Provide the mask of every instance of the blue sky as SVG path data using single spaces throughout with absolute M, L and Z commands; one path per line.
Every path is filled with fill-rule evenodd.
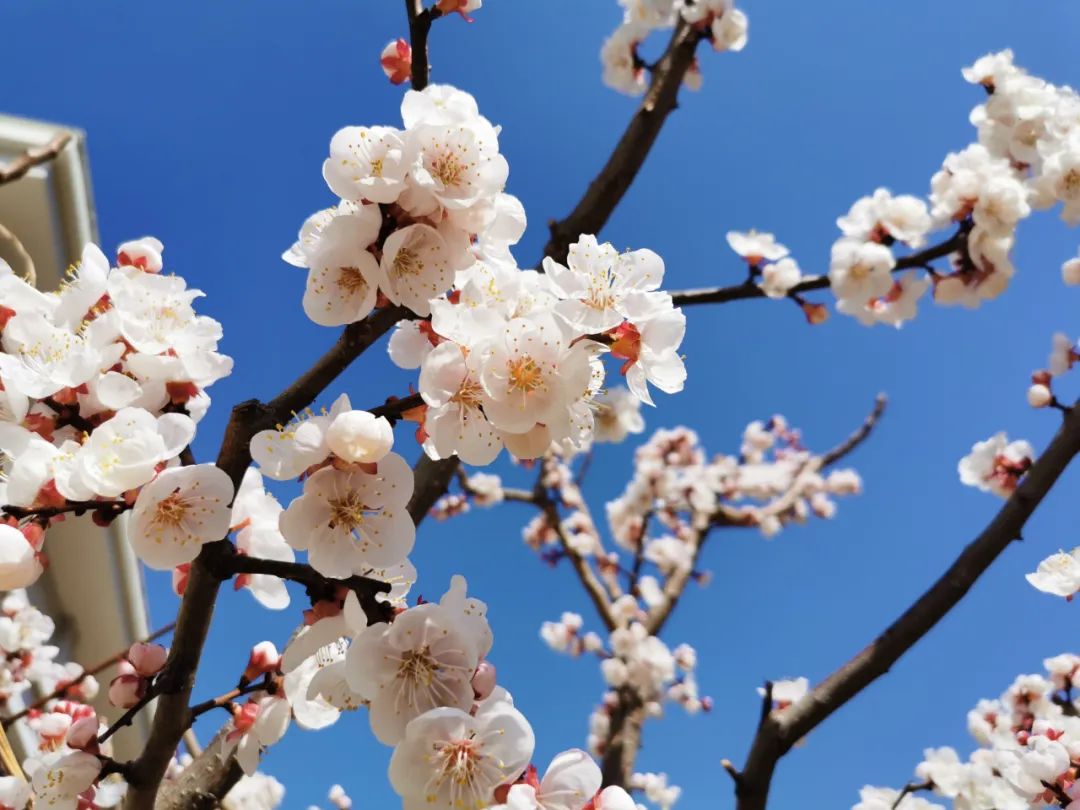
M 683 809 L 732 807 L 731 784 L 717 764 L 723 756 L 742 761 L 759 709 L 754 690 L 764 679 L 803 674 L 817 681 L 867 643 L 940 573 L 999 506 L 992 497 L 960 486 L 954 466 L 971 444 L 1002 428 L 1042 446 L 1055 429 L 1056 414 L 1026 408 L 1026 375 L 1044 363 L 1054 330 L 1075 330 L 1080 291 L 1062 288 L 1058 269 L 1080 240 L 1048 214 L 1021 227 L 1015 283 L 1004 297 L 975 312 L 929 308 L 904 330 L 866 329 L 840 317 L 811 329 L 787 302 L 752 301 L 690 310 L 685 352 L 690 376 L 686 389 L 647 414 L 649 428 L 689 423 L 712 451 L 734 452 L 746 422 L 783 412 L 817 449 L 833 445 L 862 419 L 878 390 L 890 394 L 889 414 L 874 438 L 850 459 L 864 477 L 866 493 L 843 501 L 837 519 L 788 530 L 771 543 L 748 531 L 716 533 L 703 556 L 713 585 L 687 595 L 670 625 L 668 642 L 688 641 L 699 649 L 701 689 L 716 699 L 713 713 L 688 719 L 677 709 L 648 726 L 639 767 L 667 772 L 684 789 Z M 335 339 L 335 332 L 308 323 L 299 306 L 304 276 L 278 259 L 306 215 L 331 201 L 319 170 L 331 134 L 345 124 L 397 124 L 401 91 L 383 80 L 376 59 L 384 42 L 405 32 L 402 3 L 349 0 L 190 2 L 11 0 L 4 4 L 5 111 L 75 124 L 87 130 L 103 242 L 108 248 L 148 232 L 165 240 L 167 266 L 207 292 L 202 308 L 223 322 L 237 372 L 212 390 L 217 406 L 201 426 L 194 452 L 200 460 L 213 458 L 231 402 L 274 394 Z M 665 257 L 671 289 L 737 282 L 744 269 L 721 241 L 724 230 L 754 228 L 776 231 L 808 272 L 824 270 L 838 215 L 878 185 L 921 195 L 946 153 L 974 137 L 966 117 L 981 93 L 961 80 L 959 68 L 989 50 L 1014 47 L 1019 63 L 1057 83 L 1076 82 L 1080 6 L 1058 0 L 917 0 L 905 4 L 832 0 L 800 5 L 746 1 L 751 43 L 741 55 L 701 53 L 705 88 L 682 98 L 641 175 L 602 235 L 620 247 L 650 247 Z M 951 744 L 968 753 L 965 713 L 979 698 L 997 696 L 1018 673 L 1040 671 L 1043 657 L 1076 649 L 1069 627 L 1077 608 L 1033 592 L 1021 577 L 1049 552 L 1075 545 L 1075 471 L 1067 475 L 1024 534 L 953 613 L 883 679 L 821 727 L 779 766 L 773 806 L 829 810 L 852 805 L 863 783 L 903 785 L 925 746 Z M 537 260 L 549 218 L 565 215 L 615 142 L 636 103 L 601 86 L 597 50 L 620 16 L 614 0 L 490 1 L 471 24 L 440 20 L 432 35 L 433 78 L 474 92 L 484 114 L 504 127 L 501 142 L 511 166 L 509 187 L 526 205 L 531 226 L 515 254 L 524 266 Z M 574 608 L 596 624 L 568 569 L 543 568 L 519 540 L 526 507 L 509 506 L 422 529 L 414 558 L 422 574 L 417 592 L 437 598 L 454 572 L 466 572 L 473 592 L 490 603 L 500 677 L 536 727 L 540 767 L 558 750 L 584 743 L 586 719 L 602 688 L 596 666 L 551 655 L 536 636 L 541 622 Z M 287 808 L 322 801 L 331 782 L 342 782 L 362 808 L 397 804 L 382 773 L 389 756 L 357 715 L 318 735 L 293 730 L 264 764 L 287 785 Z M 208 697 L 230 687 L 252 642 L 285 640 L 294 619 L 260 610 L 247 595 L 224 591 L 196 691 Z M 406 391 L 410 376 L 391 366 L 380 349 L 351 369 L 340 385 L 360 407 Z M 621 490 L 633 445 L 599 454 L 587 489 L 596 509 Z M 151 576 L 153 622 L 165 623 L 176 608 L 164 577 Z M 415 455 L 404 430 L 398 444 Z

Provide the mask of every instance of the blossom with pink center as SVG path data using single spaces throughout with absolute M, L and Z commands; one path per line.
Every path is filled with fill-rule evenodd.
M 1035 454 L 1031 444 L 1022 440 L 1010 442 L 1002 431 L 986 441 L 975 443 L 971 452 L 959 462 L 958 469 L 962 483 L 1006 498 L 1015 490 L 1019 480 L 1033 463 Z

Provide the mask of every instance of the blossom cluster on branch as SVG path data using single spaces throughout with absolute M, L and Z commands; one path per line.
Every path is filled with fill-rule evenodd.
M 716 51 L 741 51 L 747 43 L 749 22 L 746 14 L 735 7 L 733 0 L 618 0 L 624 11 L 623 21 L 603 44 L 600 54 L 605 85 L 628 95 L 642 95 L 649 86 L 648 73 L 654 68 L 639 55 L 639 47 L 654 31 L 689 25 L 702 39 L 709 41 Z M 702 76 L 696 58 L 683 78 L 683 85 L 692 90 L 701 89 Z
M 1044 660 L 1045 674 L 1020 675 L 997 700 L 981 700 L 967 715 L 967 727 L 979 747 L 965 760 L 951 747 L 927 749 L 911 783 L 903 790 L 866 786 L 853 810 L 943 810 L 942 806 L 914 794 L 925 791 L 952 802 L 954 810 L 1029 810 L 1033 808 L 1058 807 L 1073 810 L 1080 805 L 1080 782 L 1076 781 L 1080 762 L 1080 697 L 1073 693 L 1080 684 L 1080 657 L 1067 653 Z

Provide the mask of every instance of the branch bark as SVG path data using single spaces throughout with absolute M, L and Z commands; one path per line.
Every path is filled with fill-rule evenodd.
M 722 287 L 677 291 L 672 293 L 673 304 L 677 307 L 714 303 L 726 303 L 739 300 L 767 298 L 765 294 L 752 277 L 747 279 L 740 284 Z M 967 230 L 963 228 L 941 243 L 897 259 L 894 272 L 927 266 L 930 262 L 943 258 L 965 246 L 967 238 Z M 816 276 L 807 279 L 789 290 L 788 297 L 797 296 L 806 292 L 828 288 L 831 285 L 827 276 Z
M 764 810 L 776 765 L 793 745 L 886 672 L 958 603 L 979 578 L 1013 541 L 1019 539 L 1024 525 L 1076 455 L 1080 453 L 1080 407 L 1078 402 L 1065 412 L 1062 424 L 1053 440 L 991 522 L 965 549 L 945 573 L 895 621 L 870 644 L 818 685 L 799 702 L 780 711 L 772 711 L 758 729 L 736 787 L 737 810 Z
M 585 194 L 567 217 L 550 225 L 551 235 L 543 254 L 565 263 L 569 245 L 584 233 L 596 234 L 601 230 L 636 177 L 670 113 L 676 108 L 678 91 L 685 75 L 693 63 L 696 48 L 701 39 L 700 32 L 680 20 L 665 51 L 653 69 L 650 85 L 639 107 L 604 166 L 590 184 Z
M 140 757 L 130 764 L 129 787 L 124 806 L 128 810 L 152 810 L 157 791 L 169 762 L 187 728 L 187 711 L 197 669 L 212 617 L 222 577 L 235 553 L 232 542 L 222 540 L 205 545 L 192 566 L 177 618 L 174 640 L 166 666 L 157 683 L 160 696 L 146 747 Z M 267 404 L 252 399 L 234 407 L 216 463 L 238 485 L 251 462 L 250 441 L 258 431 L 289 420 L 293 415 L 307 407 L 361 354 L 406 314 L 396 306 L 375 311 L 362 321 L 346 327 L 336 343 L 305 373 Z
M 408 20 L 412 52 L 411 75 L 411 84 L 414 90 L 422 90 L 428 85 L 430 70 L 428 55 L 428 37 L 432 22 L 440 16 L 441 12 L 436 8 L 424 9 L 423 0 L 405 0 L 405 4 Z

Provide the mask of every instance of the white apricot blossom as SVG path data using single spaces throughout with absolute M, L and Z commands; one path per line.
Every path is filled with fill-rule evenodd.
M 230 529 L 230 506 L 234 492 L 232 482 L 224 471 L 212 464 L 199 464 L 166 469 L 140 491 L 132 512 L 128 535 L 137 556 L 150 567 L 159 570 L 168 570 L 195 559 L 205 543 L 223 539 Z
M 456 810 L 464 806 L 477 807 L 487 806 L 496 787 L 515 779 L 531 759 L 535 742 L 532 730 L 523 715 L 506 701 L 483 706 L 474 716 L 460 709 L 448 707 L 432 709 L 409 723 L 391 758 L 389 773 L 391 785 L 402 798 L 404 810 L 420 810 L 424 808 L 442 808 Z
M 1027 581 L 1038 590 L 1071 600 L 1080 589 L 1080 546 L 1067 553 L 1063 551 L 1051 555 L 1039 563 L 1037 570 L 1026 575 Z
M 328 467 L 319 470 L 305 480 L 302 495 L 294 500 L 280 516 L 280 529 L 287 542 L 295 549 L 308 551 L 310 565 L 326 577 L 347 578 L 369 566 L 387 567 L 398 564 L 406 558 L 414 543 L 415 527 L 406 507 L 414 489 L 412 468 L 398 454 L 390 453 L 378 462 L 378 472 L 371 473 L 361 470 L 343 471 Z
M 959 462 L 958 469 L 962 483 L 1006 498 L 1015 490 L 1019 480 L 1031 465 L 1035 456 L 1032 446 L 1026 441 L 1020 440 L 1009 442 L 1005 434 L 1000 432 L 989 439 L 975 444 L 971 452 Z

